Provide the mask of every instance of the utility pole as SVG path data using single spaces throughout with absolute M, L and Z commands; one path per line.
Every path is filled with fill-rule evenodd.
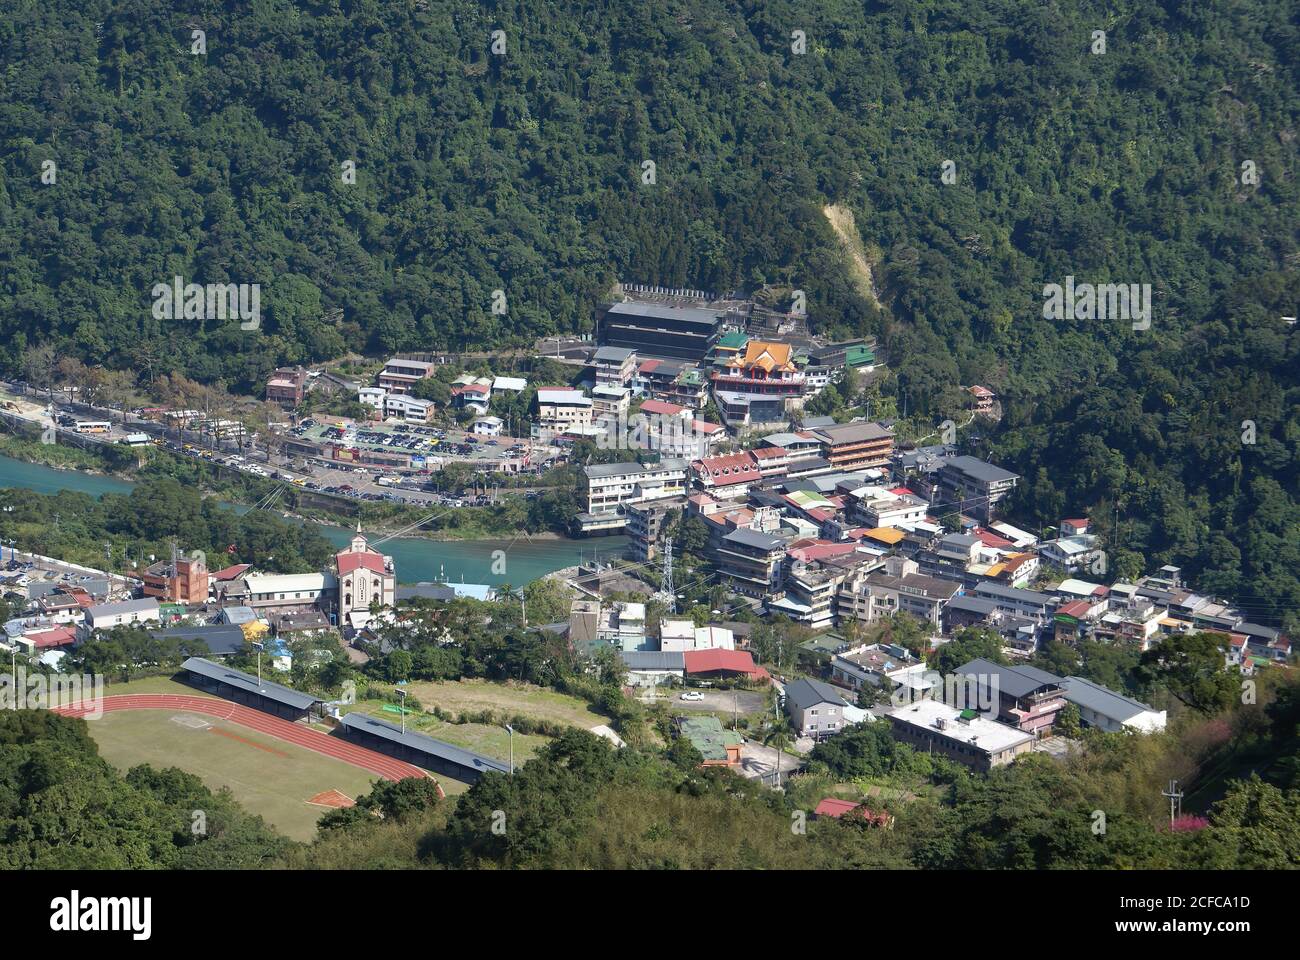
M 1172 827 L 1175 821 L 1175 808 L 1177 812 L 1177 816 L 1181 817 L 1181 802 L 1184 795 L 1183 791 L 1179 787 L 1179 781 L 1171 779 L 1167 790 L 1162 791 L 1162 796 L 1168 798 L 1170 803 L 1170 823 Z
M 664 554 L 663 592 L 667 601 L 669 612 L 676 614 L 676 601 L 673 570 L 673 557 L 672 553 L 673 541 L 671 537 L 665 539 Z

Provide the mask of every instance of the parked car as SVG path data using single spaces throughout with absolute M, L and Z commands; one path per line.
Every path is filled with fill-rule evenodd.
M 680 694 L 680 700 L 694 702 L 703 701 L 703 694 L 699 691 L 687 691 Z

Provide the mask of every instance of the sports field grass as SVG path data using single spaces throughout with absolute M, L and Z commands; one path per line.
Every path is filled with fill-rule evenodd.
M 87 724 L 102 756 L 122 770 L 145 762 L 157 768 L 174 766 L 198 776 L 213 790 L 226 786 L 246 810 L 262 816 L 284 834 L 300 841 L 314 837 L 317 820 L 328 808 L 310 805 L 305 800 L 333 788 L 353 799 L 369 791 L 376 776 L 364 770 L 236 724 L 195 714 L 162 710 L 109 712 Z M 449 784 L 443 787 L 449 793 L 455 792 Z

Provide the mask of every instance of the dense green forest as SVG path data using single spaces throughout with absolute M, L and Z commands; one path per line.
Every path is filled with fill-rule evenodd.
M 1172 561 L 1268 621 L 1300 607 L 1298 330 L 1280 320 L 1300 304 L 1296 149 L 1300 39 L 1294 5 L 1283 0 L 1144 0 L 1036 4 L 1013 0 L 905 0 L 872 2 L 535 0 L 468 5 L 445 0 L 150 4 L 147 0 L 15 1 L 0 28 L 0 365 L 17 372 L 32 344 L 151 379 L 172 371 L 237 390 L 254 389 L 275 364 L 365 353 L 521 343 L 541 333 L 590 329 L 593 306 L 616 278 L 724 291 L 768 283 L 805 288 L 814 325 L 828 335 L 879 335 L 891 360 L 893 401 L 935 420 L 950 412 L 957 385 L 983 382 L 1003 395 L 1005 419 L 983 443 L 1027 478 L 1014 508 L 1026 523 L 1091 512 L 1126 568 Z M 150 290 L 173 277 L 262 284 L 263 323 L 153 319 Z M 1066 280 L 1152 284 L 1151 329 L 1113 320 L 1043 320 L 1042 287 Z M 879 307 L 853 277 L 822 208 L 831 202 L 852 212 L 872 266 Z M 193 54 L 192 29 L 205 30 L 206 53 Z M 506 314 L 490 310 L 496 289 L 507 294 Z

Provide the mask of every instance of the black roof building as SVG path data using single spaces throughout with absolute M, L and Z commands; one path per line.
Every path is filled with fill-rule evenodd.
M 318 713 L 322 700 L 314 695 L 306 693 L 254 676 L 199 657 L 190 657 L 182 665 L 184 679 L 192 685 L 228 700 L 258 709 L 284 719 L 298 721 Z
M 502 762 L 412 731 L 404 731 L 397 726 L 367 714 L 354 711 L 343 716 L 338 730 L 346 738 L 367 747 L 432 771 L 469 783 L 474 783 L 486 772 L 509 773 L 509 766 Z
M 612 305 L 597 318 L 601 344 L 629 348 L 642 357 L 702 361 L 716 341 L 722 317 L 718 311 L 706 308 L 652 303 L 626 302 Z

